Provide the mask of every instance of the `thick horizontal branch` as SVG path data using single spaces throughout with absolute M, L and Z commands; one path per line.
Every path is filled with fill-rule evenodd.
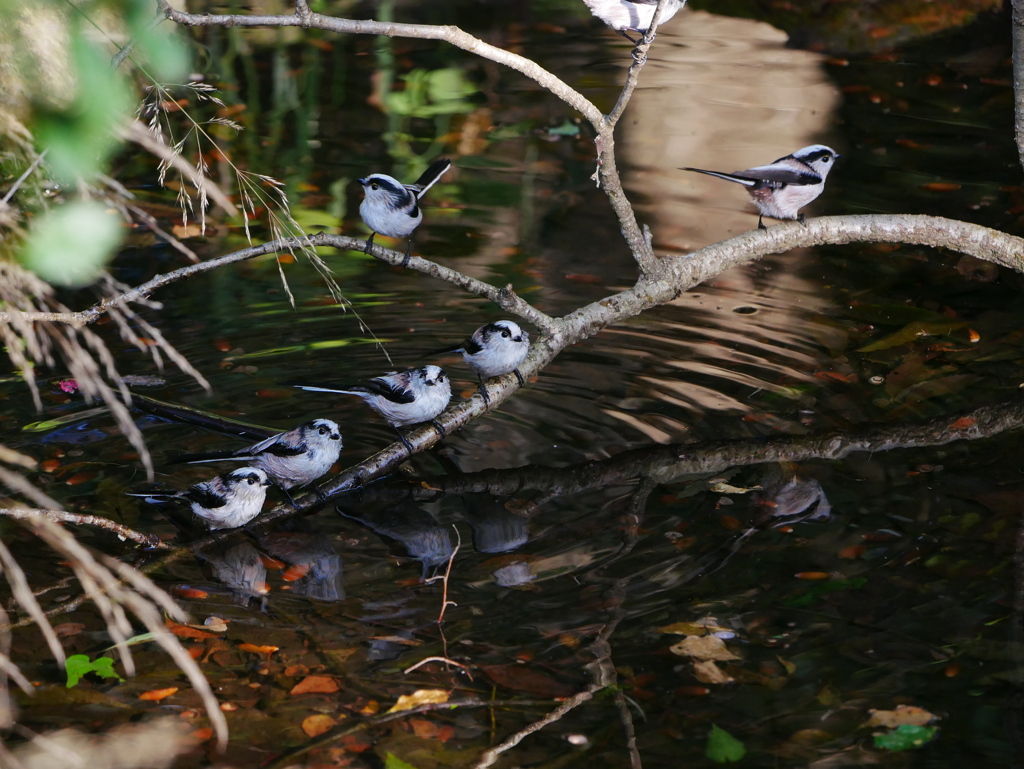
M 797 247 L 858 242 L 892 242 L 945 247 L 1024 272 L 1024 240 L 976 225 L 937 217 L 915 216 L 851 216 L 813 219 L 805 226 L 797 223 L 776 225 L 766 230 L 752 231 L 685 256 L 662 257 L 656 278 L 641 280 L 636 286 L 592 303 L 558 319 L 551 319 L 550 331 L 542 334 L 532 345 L 530 355 L 519 369 L 526 379 L 537 375 L 565 348 L 595 334 L 607 326 L 622 321 L 676 298 L 679 294 L 728 269 L 773 253 L 780 253 Z M 296 500 L 299 509 L 309 509 L 322 503 L 323 497 L 342 493 L 393 471 L 410 456 L 402 444 L 394 443 L 377 454 L 338 474 L 322 486 L 318 493 L 307 493 Z M 488 385 L 489 407 L 478 394 L 455 405 L 436 419 L 448 433 L 461 428 L 510 397 L 517 389 L 516 379 L 510 375 Z M 406 434 L 416 453 L 436 444 L 440 438 L 430 425 Z M 351 246 L 362 242 L 341 236 L 319 235 L 310 237 L 311 242 Z M 272 512 L 272 518 L 290 514 L 290 508 L 281 505 Z M 389 251 L 384 254 L 391 263 L 400 263 L 403 255 Z M 412 259 L 409 267 L 425 266 L 426 260 Z M 443 279 L 446 268 L 439 267 L 435 275 Z
M 308 12 L 308 8 L 300 8 L 298 13 L 287 15 L 226 15 L 192 14 L 174 9 L 164 0 L 157 0 L 160 9 L 168 19 L 187 26 L 256 27 L 289 27 L 312 28 L 339 33 L 440 40 L 484 58 L 506 66 L 533 80 L 579 112 L 598 130 L 604 125 L 604 115 L 590 101 L 555 75 L 526 58 L 488 44 L 454 26 L 421 25 L 346 19 Z
M 918 425 L 871 427 L 856 432 L 838 432 L 817 436 L 784 436 L 778 438 L 707 442 L 699 444 L 662 446 L 626 451 L 607 459 L 561 468 L 530 466 L 424 478 L 407 485 L 408 492 L 416 501 L 436 500 L 440 494 L 486 493 L 500 497 L 509 497 L 528 491 L 538 491 L 557 496 L 565 496 L 628 483 L 638 478 L 650 478 L 660 483 L 713 475 L 732 468 L 775 462 L 800 462 L 816 459 L 838 460 L 857 452 L 873 453 L 904 449 L 939 446 L 961 440 L 982 440 L 1008 431 L 1024 429 L 1024 401 L 1014 401 L 943 417 Z M 373 501 L 375 493 L 388 493 L 383 486 L 381 492 L 371 487 L 363 492 L 362 501 Z
M 540 312 L 506 289 L 501 289 L 419 257 L 413 257 L 408 266 L 487 298 L 539 327 L 542 332 L 520 370 L 526 379 L 540 373 L 564 348 L 591 336 L 607 326 L 632 317 L 675 298 L 679 294 L 728 269 L 770 254 L 813 245 L 871 242 L 903 243 L 947 248 L 1024 272 L 1024 240 L 973 224 L 936 217 L 895 215 L 814 218 L 805 226 L 796 223 L 775 225 L 766 230 L 752 231 L 684 256 L 661 257 L 655 276 L 641 280 L 634 287 L 591 303 L 558 320 Z M 259 255 L 309 246 L 328 245 L 339 248 L 362 249 L 363 240 L 323 233 L 307 237 L 278 240 L 158 276 L 136 288 L 77 315 L 94 321 L 111 305 L 147 297 L 153 290 L 176 280 Z M 334 477 L 321 488 L 321 494 L 338 494 L 395 470 L 409 455 L 401 444 L 394 444 Z M 489 406 L 477 395 L 450 408 L 437 419 L 447 432 L 459 429 L 510 397 L 517 389 L 516 380 L 510 375 L 488 384 Z M 407 436 L 415 451 L 422 451 L 440 440 L 432 426 L 411 431 Z M 390 264 L 400 264 L 405 255 L 377 247 L 371 253 Z M 321 503 L 323 498 L 310 492 L 297 500 L 300 509 L 309 509 Z M 275 517 L 290 512 L 284 507 L 274 510 Z

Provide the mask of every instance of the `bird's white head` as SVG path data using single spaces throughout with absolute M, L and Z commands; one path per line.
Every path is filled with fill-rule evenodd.
M 410 195 L 409 191 L 396 179 L 388 175 L 376 173 L 357 181 L 363 188 L 365 196 L 369 200 L 399 204 L 406 200 Z
M 817 172 L 824 181 L 834 164 L 835 160 L 841 157 L 836 151 L 824 145 L 817 144 L 805 147 L 793 153 L 793 157 L 805 163 Z
M 243 467 L 231 471 L 223 476 L 230 485 L 237 486 L 268 487 L 270 483 L 268 476 L 263 470 L 255 467 Z
M 501 320 L 486 325 L 478 329 L 479 341 L 484 346 L 490 343 L 509 344 L 529 343 L 529 335 L 516 322 L 509 320 Z
M 420 380 L 424 385 L 432 387 L 436 385 L 442 384 L 447 380 L 447 376 L 443 369 L 435 365 L 428 365 L 417 370 L 417 374 Z
M 303 425 L 301 430 L 303 438 L 306 442 L 312 445 L 327 445 L 333 442 L 341 442 L 340 426 L 332 420 L 328 419 L 319 418 L 311 421 Z

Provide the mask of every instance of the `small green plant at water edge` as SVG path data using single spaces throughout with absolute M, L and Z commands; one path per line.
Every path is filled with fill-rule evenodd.
M 89 673 L 94 673 L 104 679 L 115 678 L 123 682 L 123 678 L 114 671 L 113 666 L 114 660 L 108 656 L 100 657 L 91 662 L 88 655 L 81 654 L 67 657 L 65 664 L 67 679 L 66 688 L 72 688 L 78 684 L 82 677 Z

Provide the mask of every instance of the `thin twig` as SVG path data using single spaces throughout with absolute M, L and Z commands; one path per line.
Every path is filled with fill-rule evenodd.
M 593 698 L 594 694 L 603 687 L 595 684 L 583 691 L 567 699 L 557 708 L 550 712 L 547 716 L 532 723 L 507 738 L 500 744 L 484 752 L 480 760 L 473 765 L 473 769 L 484 769 L 493 765 L 501 754 L 516 746 L 526 737 L 559 720 L 574 709 Z
M 448 559 L 445 572 L 441 579 L 443 588 L 442 597 L 442 605 L 436 623 L 441 625 L 448 605 L 457 606 L 457 604 L 448 601 L 448 591 L 449 579 L 454 559 L 461 546 L 461 537 L 457 526 L 451 526 L 455 530 L 456 538 L 456 545 L 453 549 Z
M 533 80 L 582 114 L 598 130 L 603 123 L 604 117 L 595 105 L 560 79 L 531 60 L 488 44 L 454 26 L 440 26 L 393 23 L 368 20 L 351 20 L 314 13 L 302 14 L 300 7 L 293 15 L 237 15 L 191 14 L 175 9 L 165 0 L 157 0 L 158 5 L 167 18 L 177 23 L 190 26 L 253 27 L 259 26 L 316 28 L 337 33 L 440 40 L 479 56 L 506 66 Z
M 38 166 L 46 156 L 48 148 L 37 155 L 29 166 L 15 182 L 2 199 L 0 199 L 0 204 L 7 204 L 19 188 Z
M 166 549 L 167 545 L 160 540 L 158 536 L 139 532 L 101 516 L 71 513 L 59 510 L 31 508 L 0 508 L 0 515 L 21 519 L 36 516 L 40 516 L 59 523 L 69 523 L 95 526 L 112 532 L 122 540 L 129 539 L 149 548 Z
M 471 682 L 474 680 L 469 667 L 447 657 L 435 656 L 431 656 L 420 661 L 403 670 L 403 674 L 408 674 L 426 664 L 433 662 L 442 662 L 447 665 L 461 668 Z
M 157 219 L 140 207 L 126 201 L 123 205 L 145 223 L 156 235 L 162 239 L 173 248 L 181 253 L 193 263 L 198 263 L 201 261 L 198 256 L 181 241 L 161 228 Z
M 626 82 L 613 109 L 606 117 L 607 126 L 614 128 L 621 117 L 637 85 L 640 73 L 647 60 L 647 53 L 654 39 L 662 17 L 663 9 L 669 0 L 659 0 L 649 29 L 640 44 L 634 50 L 633 61 L 627 73 Z

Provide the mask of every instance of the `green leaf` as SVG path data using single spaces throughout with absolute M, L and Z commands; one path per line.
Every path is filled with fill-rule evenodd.
M 50 283 L 68 286 L 86 285 L 97 278 L 120 244 L 123 236 L 119 218 L 98 202 L 75 201 L 52 209 L 35 219 L 23 248 L 21 258 L 25 266 Z
M 390 752 L 386 754 L 385 769 L 417 769 L 414 766 L 398 758 Z
M 109 657 L 99 657 L 94 661 L 90 661 L 88 655 L 80 654 L 67 657 L 65 664 L 67 679 L 66 688 L 72 688 L 77 685 L 83 676 L 89 673 L 94 673 L 102 678 L 115 678 L 120 681 L 124 681 L 113 669 L 114 660 Z
M 922 336 L 934 336 L 947 335 L 960 328 L 967 326 L 966 322 L 941 321 L 934 322 L 922 321 L 914 321 L 905 326 L 897 332 L 871 344 L 861 347 L 857 352 L 870 352 L 888 349 L 909 343 Z
M 34 133 L 39 144 L 48 150 L 46 161 L 56 176 L 66 181 L 89 180 L 105 170 L 109 156 L 121 143 L 115 132 L 127 119 L 133 106 L 133 97 L 125 77 L 110 67 L 109 56 L 87 37 L 78 18 L 74 16 L 75 22 L 70 25 L 72 66 L 76 78 L 74 97 L 67 106 L 58 109 L 46 103 L 40 94 L 39 114 Z
M 877 748 L 893 751 L 900 751 L 918 748 L 933 740 L 939 727 L 920 726 L 904 724 L 889 732 L 874 735 L 874 743 Z
M 70 656 L 66 658 L 65 664 L 67 679 L 66 688 L 72 688 L 80 681 L 81 677 L 92 670 L 92 664 L 88 656 L 79 654 Z
M 578 124 L 566 119 L 561 125 L 547 128 L 547 134 L 554 136 L 565 136 L 574 137 L 580 135 L 580 128 Z
M 830 580 L 817 584 L 805 593 L 795 598 L 784 601 L 785 606 L 805 606 L 812 603 L 821 596 L 828 593 L 842 590 L 857 589 L 867 584 L 867 578 L 859 577 L 851 580 Z
M 151 632 L 140 634 L 131 637 L 124 642 L 124 645 L 131 646 L 149 642 L 156 640 L 156 634 Z M 112 645 L 105 648 L 104 651 L 117 648 L 117 645 Z
M 717 763 L 735 762 L 741 760 L 747 752 L 743 743 L 716 725 L 713 725 L 708 737 L 705 755 L 711 760 Z
M 130 55 L 132 59 L 145 65 L 149 75 L 163 82 L 177 82 L 186 78 L 191 63 L 189 53 L 177 31 L 176 26 L 168 20 L 157 18 L 153 4 L 148 0 L 130 0 L 127 18 L 134 47 Z

